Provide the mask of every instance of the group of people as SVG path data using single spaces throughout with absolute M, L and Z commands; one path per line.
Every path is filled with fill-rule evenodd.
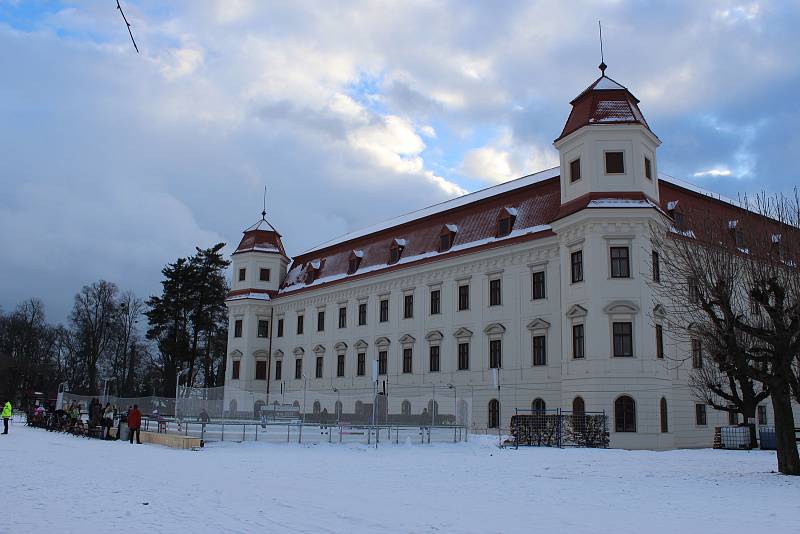
M 132 444 L 135 433 L 137 440 L 140 444 L 140 432 L 142 416 L 137 405 L 129 406 L 125 412 L 119 411 L 117 407 L 108 402 L 103 406 L 99 399 L 93 397 L 84 411 L 84 405 L 76 401 L 66 403 L 62 409 L 54 410 L 38 405 L 28 416 L 28 425 L 56 431 L 63 431 L 84 436 L 95 436 L 105 440 L 118 439 L 122 436 L 122 423 L 127 423 L 129 430 L 129 439 Z M 11 417 L 11 404 L 6 402 L 7 408 L 3 410 L 3 418 L 6 422 L 6 434 L 7 430 L 6 410 Z M 100 428 L 99 434 L 90 430 Z M 114 437 L 112 429 L 116 427 L 117 431 Z

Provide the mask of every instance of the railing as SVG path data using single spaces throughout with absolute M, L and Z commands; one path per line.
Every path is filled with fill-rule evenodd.
M 151 418 L 143 418 L 143 431 L 158 431 L 160 422 L 164 431 L 197 437 L 205 442 L 224 441 L 255 441 L 281 443 L 360 443 L 377 446 L 382 443 L 455 443 L 468 440 L 466 427 L 462 425 L 422 426 L 413 426 L 397 424 L 373 425 L 356 425 L 343 422 L 327 424 L 311 423 L 303 423 L 299 421 L 273 421 L 265 422 L 214 420 L 206 422 L 188 421 L 179 422 L 173 419 L 156 420 Z

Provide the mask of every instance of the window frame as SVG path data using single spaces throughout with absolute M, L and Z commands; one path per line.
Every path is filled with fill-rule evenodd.
M 266 282 L 270 282 L 271 276 L 271 269 L 262 267 L 260 268 L 259 269 L 259 281 Z M 266 277 L 265 275 L 266 272 Z
M 696 370 L 703 369 L 703 351 L 702 340 L 693 336 L 690 341 L 691 352 L 692 360 L 692 369 Z
M 430 315 L 441 315 L 441 288 L 437 287 L 430 290 L 429 293 L 429 307 Z
M 627 279 L 631 278 L 631 267 L 630 246 L 614 245 L 609 247 L 610 271 L 610 277 L 614 279 Z
M 664 359 L 664 346 L 663 329 L 663 325 L 659 323 L 655 325 L 656 359 Z
M 612 320 L 612 356 L 615 358 L 630 358 L 634 357 L 634 326 L 632 320 Z M 626 341 L 628 346 L 627 347 L 630 350 L 626 350 Z M 626 329 L 630 331 L 625 332 Z
M 468 311 L 470 308 L 470 285 L 467 281 L 467 283 L 459 283 L 457 287 L 457 311 Z
M 379 301 L 379 322 L 384 323 L 389 322 L 389 298 L 381 298 Z
M 304 314 L 297 314 L 296 325 L 296 335 L 303 335 L 304 331 Z
M 234 380 L 239 380 L 241 373 L 241 360 L 239 359 L 232 360 L 231 379 Z
M 652 180 L 652 163 L 649 157 L 645 156 L 644 157 L 644 173 L 646 178 L 650 180 Z
M 322 310 L 318 310 L 317 317 L 317 332 L 324 332 L 325 330 L 325 309 L 320 309 Z
M 655 283 L 661 283 L 660 268 L 660 256 L 658 251 L 652 249 L 651 253 L 652 275 L 652 281 Z
M 604 150 L 604 174 L 608 176 L 620 176 L 626 174 L 625 150 L 620 150 L 617 149 L 613 150 Z M 609 172 L 609 159 L 611 155 L 615 156 L 619 154 L 620 158 L 621 171 L 617 172 Z
M 412 319 L 414 315 L 414 293 L 405 293 L 403 296 L 403 319 Z
M 440 345 L 433 344 L 429 346 L 429 372 L 433 373 L 441 371 L 441 349 Z
M 241 319 L 235 319 L 234 322 L 234 338 L 241 338 L 243 335 L 243 320 Z
M 575 284 L 584 282 L 583 259 L 582 249 L 578 249 L 570 253 L 570 263 L 571 283 Z
M 368 311 L 368 302 L 358 302 L 358 326 L 363 326 L 367 325 Z
M 585 323 L 580 322 L 572 324 L 572 358 L 576 360 L 586 360 L 585 343 Z
M 366 376 L 366 352 L 357 352 L 357 363 L 356 376 Z
M 246 273 L 247 269 L 243 267 L 238 269 L 238 281 L 241 282 L 246 281 Z
M 338 353 L 337 356 L 337 367 L 336 376 L 340 378 L 345 376 L 346 356 L 344 353 Z
M 498 306 L 502 306 L 502 277 L 497 277 L 489 280 L 489 306 L 492 307 Z
M 275 362 L 275 370 L 274 381 L 278 381 L 282 380 L 282 359 L 276 359 Z
M 388 375 L 388 350 L 384 349 L 378 351 L 378 376 L 384 376 Z
M 502 369 L 502 339 L 498 338 L 496 339 L 489 339 L 489 369 Z
M 531 282 L 532 284 L 532 300 L 543 300 L 547 298 L 546 281 L 546 270 L 540 270 L 532 272 Z M 536 291 L 538 287 L 539 291 Z
M 322 379 L 324 370 L 324 356 L 316 356 L 315 363 L 315 379 Z
M 457 370 L 462 371 L 468 371 L 470 368 L 470 341 L 461 341 L 460 339 L 457 343 Z
M 269 338 L 269 319 L 257 319 L 257 338 Z M 263 330 L 262 328 L 263 325 Z
M 303 358 L 301 357 L 297 357 L 299 358 L 295 358 L 295 367 L 294 374 L 295 380 L 299 380 L 302 379 L 303 375 Z
M 285 318 L 282 317 L 278 318 L 277 337 L 280 338 L 284 336 L 284 319 Z
M 254 376 L 254 380 L 266 380 L 268 371 L 267 364 L 268 363 L 266 359 L 258 359 L 255 361 Z M 261 374 L 263 376 L 258 376 Z
M 624 394 L 616 398 L 614 402 L 614 428 L 616 433 L 633 433 L 637 432 L 637 424 L 636 403 L 632 396 Z
M 532 366 L 534 367 L 547 366 L 547 335 L 542 333 L 543 334 L 536 334 L 532 335 Z
M 413 374 L 413 347 L 402 347 L 402 374 Z
M 581 180 L 582 177 L 581 172 L 581 158 L 579 157 L 574 159 L 569 162 L 570 183 L 574 183 Z M 577 169 L 577 178 L 575 175 L 575 169 Z
M 341 329 L 347 328 L 347 305 L 340 305 L 338 309 L 338 328 Z
M 695 426 L 699 426 L 704 427 L 708 426 L 707 415 L 707 405 L 703 403 L 695 403 Z

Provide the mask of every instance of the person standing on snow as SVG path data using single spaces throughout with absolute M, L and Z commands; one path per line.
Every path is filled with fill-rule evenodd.
M 2 413 L 3 422 L 4 426 L 4 430 L 1 434 L 8 434 L 9 419 L 11 418 L 12 414 L 12 406 L 10 401 L 7 401 L 4 406 Z
M 140 437 L 141 413 L 138 407 L 138 405 L 134 404 L 133 408 L 130 412 L 127 419 L 127 423 L 129 428 L 129 441 L 133 445 L 134 433 L 136 433 L 136 438 L 137 444 L 141 444 Z

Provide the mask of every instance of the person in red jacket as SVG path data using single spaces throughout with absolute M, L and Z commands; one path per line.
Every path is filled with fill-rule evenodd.
M 137 444 L 141 444 L 140 437 L 141 413 L 136 403 L 128 415 L 127 419 L 127 423 L 129 428 L 129 439 L 131 444 L 133 444 L 134 432 L 136 433 L 136 438 Z

